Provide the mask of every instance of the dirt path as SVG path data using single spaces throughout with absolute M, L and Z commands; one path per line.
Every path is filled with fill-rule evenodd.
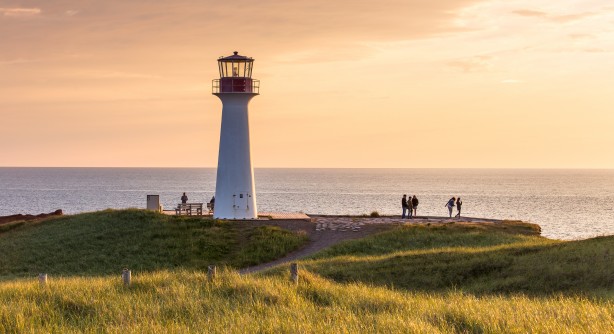
M 398 217 L 358 217 L 342 216 L 310 215 L 313 221 L 297 220 L 276 220 L 258 221 L 250 224 L 250 226 L 259 225 L 273 225 L 296 232 L 302 231 L 308 235 L 310 240 L 306 246 L 275 261 L 239 270 L 241 274 L 255 273 L 275 266 L 309 256 L 321 250 L 346 240 L 358 239 L 379 232 L 384 231 L 403 224 L 429 224 L 462 223 L 486 223 L 497 224 L 502 222 L 501 220 L 469 217 L 458 218 L 438 217 L 417 217 L 413 219 L 402 219 Z
M 281 264 L 290 262 L 313 254 L 321 250 L 346 240 L 357 239 L 398 226 L 398 224 L 381 224 L 365 225 L 358 231 L 340 231 L 326 230 L 316 231 L 316 223 L 312 222 L 301 222 L 298 224 L 294 221 L 291 222 L 269 221 L 263 225 L 275 225 L 287 229 L 295 231 L 302 231 L 306 232 L 310 239 L 309 243 L 302 248 L 289 254 L 286 256 L 275 261 L 239 270 L 241 274 L 248 274 L 258 272 Z

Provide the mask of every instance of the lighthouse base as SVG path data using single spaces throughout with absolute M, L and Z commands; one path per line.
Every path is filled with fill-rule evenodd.
M 216 186 L 214 218 L 223 219 L 258 219 L 258 214 L 256 202 L 255 185 L 251 157 L 248 106 L 250 99 L 258 94 L 250 93 L 216 93 L 223 103 L 222 120 Z

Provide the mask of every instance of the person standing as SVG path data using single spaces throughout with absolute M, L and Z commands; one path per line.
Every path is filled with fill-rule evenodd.
M 188 200 L 188 198 L 185 192 L 184 192 L 181 198 L 181 200 L 182 204 L 186 204 Z
M 450 219 L 452 217 L 453 209 L 455 205 L 456 198 L 454 197 L 452 197 L 446 204 L 446 205 L 449 211 L 449 215 Z
M 407 195 L 404 194 L 402 198 L 402 219 L 405 218 L 407 209 L 408 209 Z
M 416 217 L 417 208 L 419 203 L 419 201 L 415 195 L 412 196 L 411 202 L 413 210 L 413 216 Z
M 459 219 L 461 214 L 461 210 L 462 202 L 460 196 L 456 201 L 456 205 L 458 213 L 457 213 L 456 217 L 459 217 Z

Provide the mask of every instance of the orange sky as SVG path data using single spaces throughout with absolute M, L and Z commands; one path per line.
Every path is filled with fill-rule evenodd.
M 461 167 L 614 168 L 614 6 L 605 1 L 573 0 L 555 2 L 544 0 L 474 0 L 290 1 L 274 0 L 252 1 L 92 1 L 0 1 L 0 166 L 216 166 L 222 103 L 211 93 L 211 80 L 218 77 L 216 59 L 236 51 L 255 58 L 254 77 L 261 80 L 261 94 L 250 103 L 252 153 L 255 167 Z

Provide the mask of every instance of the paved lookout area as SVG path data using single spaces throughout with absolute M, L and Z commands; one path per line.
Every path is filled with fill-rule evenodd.
M 410 219 L 397 216 L 371 217 L 341 216 L 319 215 L 309 215 L 312 221 L 316 223 L 315 227 L 316 231 L 332 230 L 333 231 L 355 231 L 359 230 L 364 226 L 368 224 L 422 224 L 445 223 L 457 222 L 474 223 L 501 223 L 503 220 L 481 218 L 465 217 L 456 218 L 429 216 L 420 216 Z

